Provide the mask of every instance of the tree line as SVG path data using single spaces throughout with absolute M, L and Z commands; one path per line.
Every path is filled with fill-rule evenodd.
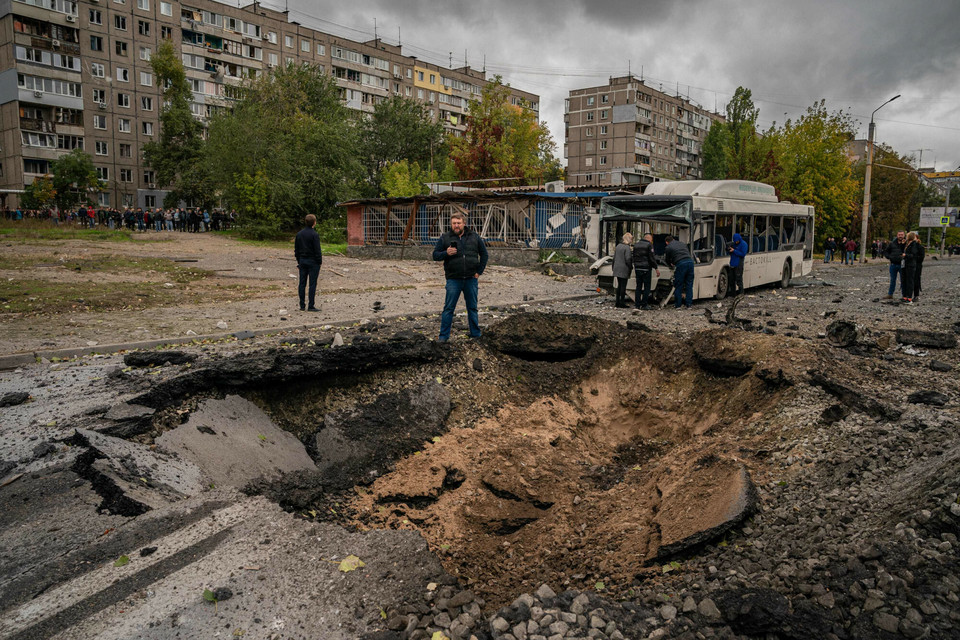
M 758 129 L 759 109 L 755 106 L 749 89 L 740 86 L 727 106 L 726 122 L 713 124 L 704 141 L 702 153 L 705 179 L 739 179 L 760 181 L 775 187 L 781 199 L 814 206 L 816 210 L 816 237 L 819 245 L 828 237 L 860 237 L 866 158 L 852 164 L 848 156 L 846 145 L 856 137 L 856 121 L 844 111 L 829 111 L 823 100 L 814 103 L 796 120 L 788 119 L 780 126 L 775 122 L 765 130 Z M 889 239 L 899 230 L 914 229 L 918 226 L 920 207 L 944 205 L 945 199 L 937 190 L 923 181 L 911 165 L 913 157 L 901 155 L 887 145 L 875 144 L 871 191 L 870 239 L 878 237 Z M 950 203 L 960 204 L 960 187 L 953 187 Z M 960 230 L 947 230 L 948 242 L 960 240 Z
M 245 235 L 262 239 L 296 228 L 308 212 L 318 216 L 320 232 L 333 240 L 346 224 L 337 202 L 358 197 L 409 196 L 427 193 L 426 182 L 520 177 L 522 183 L 549 181 L 563 176 L 554 141 L 532 110 L 510 103 L 510 90 L 499 77 L 485 87 L 478 99 L 470 101 L 465 136 L 450 136 L 422 103 L 397 95 L 378 103 L 370 115 L 346 108 L 336 81 L 313 65 L 290 63 L 243 85 L 233 107 L 211 116 L 207 129 L 191 112 L 191 88 L 183 65 L 170 41 L 164 41 L 150 61 L 163 93 L 158 139 L 143 145 L 144 164 L 154 170 L 157 186 L 168 191 L 163 206 L 228 207 L 240 212 Z M 35 180 L 24 199 L 38 207 L 50 203 L 68 209 L 106 186 L 97 176 L 91 157 L 80 149 L 53 162 L 53 176 Z

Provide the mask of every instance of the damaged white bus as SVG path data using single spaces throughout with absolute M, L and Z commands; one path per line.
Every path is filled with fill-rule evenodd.
M 812 267 L 814 207 L 779 201 L 773 187 L 762 183 L 736 180 L 706 181 L 657 182 L 649 185 L 643 195 L 611 196 L 601 200 L 599 235 L 599 258 L 590 269 L 598 277 L 598 288 L 613 292 L 615 287 L 612 271 L 612 255 L 622 236 L 629 231 L 637 240 L 647 233 L 651 234 L 661 276 L 651 271 L 651 294 L 654 301 L 662 301 L 672 292 L 673 270 L 664 264 L 665 237 L 670 235 L 686 244 L 694 261 L 694 299 L 724 298 L 731 289 L 732 278 L 727 247 L 737 232 L 747 242 L 748 252 L 744 261 L 743 281 L 746 288 L 776 283 L 785 288 L 793 276 L 810 274 Z M 631 275 L 626 289 L 632 293 L 636 291 L 635 275 Z

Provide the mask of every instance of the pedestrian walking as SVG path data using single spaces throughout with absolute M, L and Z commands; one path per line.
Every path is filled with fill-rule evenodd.
M 632 248 L 633 236 L 630 232 L 623 234 L 621 243 L 615 248 L 613 266 L 613 275 L 616 279 L 616 293 L 615 308 L 626 308 L 626 289 L 629 278 L 633 271 Z
M 684 294 L 686 307 L 692 309 L 694 276 L 694 263 L 685 244 L 668 235 L 665 239 L 666 246 L 665 253 L 665 260 L 668 266 L 674 267 L 675 308 L 680 309 L 683 304 L 682 294 Z
M 732 242 L 728 247 L 728 252 L 730 255 L 730 263 L 733 287 L 732 296 L 743 295 L 745 289 L 743 281 L 744 263 L 745 256 L 748 252 L 747 244 L 739 233 L 735 233 L 732 238 Z
M 632 259 L 635 271 L 636 286 L 635 291 L 635 307 L 644 310 L 649 310 L 649 296 L 652 288 L 651 283 L 651 272 L 654 271 L 659 279 L 660 273 L 656 261 L 655 252 L 653 246 L 653 235 L 646 234 L 633 245 Z
M 297 261 L 299 272 L 298 290 L 300 311 L 316 312 L 320 310 L 316 308 L 315 300 L 318 278 L 322 263 L 322 251 L 319 236 L 315 230 L 316 218 L 314 214 L 308 214 L 305 218 L 305 226 L 297 235 L 295 239 L 295 257 Z M 308 298 L 306 290 L 309 281 L 309 293 Z
M 892 299 L 896 290 L 898 276 L 900 276 L 901 286 L 902 291 L 903 280 L 901 274 L 903 251 L 906 243 L 904 230 L 897 232 L 895 241 L 888 243 L 884 251 L 884 257 L 890 261 L 889 270 L 890 282 L 888 292 L 885 299 Z
M 465 216 L 455 211 L 450 218 L 450 229 L 439 238 L 434 248 L 432 260 L 443 261 L 446 281 L 446 292 L 440 327 L 439 342 L 445 342 L 449 340 L 456 305 L 462 293 L 466 307 L 470 336 L 478 339 L 481 335 L 478 312 L 478 290 L 479 278 L 483 273 L 488 261 L 488 252 L 482 239 L 473 229 L 466 226 Z

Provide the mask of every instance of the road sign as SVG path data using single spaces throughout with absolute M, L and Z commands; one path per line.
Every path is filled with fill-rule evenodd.
M 919 225 L 920 228 L 941 227 L 950 223 L 950 218 L 945 207 L 921 207 Z

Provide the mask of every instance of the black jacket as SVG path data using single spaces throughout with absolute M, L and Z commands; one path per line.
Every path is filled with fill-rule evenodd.
M 298 264 L 304 260 L 310 260 L 315 261 L 318 265 L 322 265 L 322 253 L 320 241 L 318 233 L 311 227 L 304 227 L 297 235 L 295 241 L 295 254 Z
M 633 249 L 633 264 L 635 269 L 640 270 L 657 270 L 657 265 L 653 245 L 644 239 L 640 239 L 635 242 Z
M 906 268 L 915 268 L 922 258 L 924 251 L 922 245 L 916 241 L 911 243 L 904 249 L 902 254 L 903 266 Z
M 678 240 L 674 240 L 667 245 L 665 251 L 665 260 L 667 265 L 674 266 L 685 260 L 692 260 L 692 259 L 685 243 Z
M 882 255 L 893 264 L 900 265 L 902 261 L 904 246 L 895 240 L 893 240 L 887 244 Z
M 482 274 L 488 262 L 488 253 L 484 243 L 480 236 L 469 227 L 465 227 L 462 236 L 457 236 L 451 229 L 444 233 L 438 240 L 434 248 L 433 255 L 434 261 L 444 261 L 445 278 L 450 279 L 462 279 L 473 278 L 475 274 Z M 457 255 L 448 256 L 446 251 L 456 241 Z

